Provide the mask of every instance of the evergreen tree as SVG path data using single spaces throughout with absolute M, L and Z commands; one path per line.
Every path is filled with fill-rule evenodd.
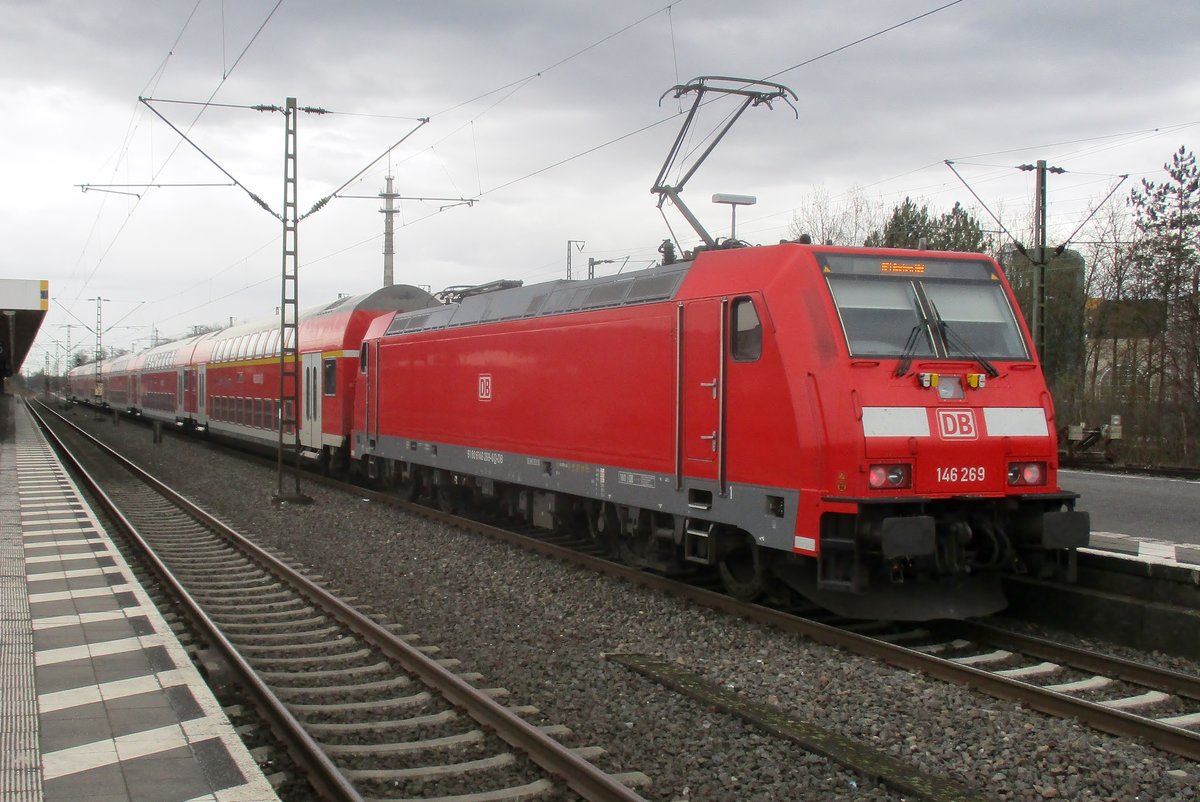
M 910 197 L 906 197 L 903 203 L 893 208 L 892 214 L 881 230 L 873 231 L 864 242 L 865 247 L 916 248 L 922 239 L 928 241 L 932 228 L 927 205 L 918 206 Z
M 918 206 L 909 196 L 895 208 L 882 230 L 876 230 L 866 238 L 864 244 L 869 247 L 920 248 L 931 250 L 978 252 L 990 251 L 993 246 L 991 238 L 984 233 L 980 223 L 957 201 L 952 210 L 937 217 L 932 216 L 927 205 Z
M 1200 277 L 1200 172 L 1194 154 L 1182 146 L 1164 166 L 1168 179 L 1160 183 L 1143 179 L 1141 187 L 1132 191 L 1130 198 L 1138 234 L 1131 253 L 1135 280 L 1140 296 L 1160 300 L 1165 306 L 1167 319 L 1164 333 L 1158 346 L 1161 359 L 1157 378 L 1164 439 L 1178 444 L 1183 449 L 1179 457 L 1194 459 L 1200 443 Z

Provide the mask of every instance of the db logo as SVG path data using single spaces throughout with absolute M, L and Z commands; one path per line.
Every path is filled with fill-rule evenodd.
M 491 374 L 479 374 L 478 379 L 478 398 L 482 401 L 490 401 L 492 397 L 492 378 Z
M 977 431 L 975 418 L 973 410 L 967 409 L 938 409 L 937 415 L 940 434 L 943 439 L 957 439 L 972 440 L 977 439 Z

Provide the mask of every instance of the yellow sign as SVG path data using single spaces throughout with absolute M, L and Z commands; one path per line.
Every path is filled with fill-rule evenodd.
M 884 261 L 880 265 L 880 272 L 887 273 L 923 274 L 926 268 L 923 263 L 908 264 Z

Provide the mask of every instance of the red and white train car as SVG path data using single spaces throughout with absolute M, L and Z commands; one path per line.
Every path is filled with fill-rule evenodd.
M 372 324 L 361 347 L 353 415 L 353 456 L 371 472 L 413 492 L 432 492 L 446 505 L 490 501 L 545 528 L 575 517 L 628 561 L 659 570 L 704 566 L 716 569 L 730 591 L 747 598 L 791 587 L 844 614 L 914 619 L 985 614 L 1004 606 L 998 577 L 1003 569 L 1047 572 L 1073 567 L 1073 549 L 1088 543 L 1088 517 L 1058 485 L 1054 410 L 1034 351 L 1002 270 L 984 255 L 786 245 L 704 251 L 693 260 L 590 281 L 560 281 L 470 296 L 457 304 L 382 317 Z
M 214 432 L 243 440 L 267 443 L 277 441 L 280 420 L 298 420 L 300 445 L 305 453 L 328 462 L 346 459 L 350 428 L 349 399 L 353 399 L 359 345 L 369 323 L 380 315 L 437 305 L 438 301 L 422 289 L 398 284 L 355 297 L 346 297 L 303 313 L 299 318 L 300 368 L 300 409 L 280 408 L 279 373 L 280 335 L 277 320 L 234 327 L 210 335 L 197 347 L 194 361 L 205 390 L 202 416 L 196 421 Z
M 397 285 L 355 297 L 346 297 L 302 313 L 299 320 L 301 379 L 299 410 L 281 409 L 279 376 L 280 332 L 277 320 L 240 325 L 157 346 L 144 352 L 100 363 L 101 383 L 96 384 L 96 365 L 83 365 L 71 371 L 69 384 L 73 397 L 182 427 L 203 429 L 245 442 L 265 445 L 278 442 L 280 420 L 298 420 L 301 449 L 309 456 L 329 462 L 347 457 L 350 428 L 349 399 L 353 399 L 360 342 L 369 323 L 380 315 L 439 305 L 429 293 L 411 286 Z M 93 398 L 96 386 L 101 388 L 99 399 Z

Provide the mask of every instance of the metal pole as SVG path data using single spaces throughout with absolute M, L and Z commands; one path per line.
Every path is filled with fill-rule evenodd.
M 394 281 L 394 245 L 393 218 L 396 213 L 394 202 L 397 197 L 393 190 L 393 176 L 387 175 L 386 180 L 386 189 L 382 196 L 385 200 L 385 207 L 381 211 L 385 216 L 384 243 L 384 268 L 383 287 L 393 286 Z
M 585 241 L 567 240 L 566 276 L 567 280 L 572 280 L 572 245 L 577 245 L 579 250 L 582 250 L 586 243 Z
M 281 284 L 279 364 L 279 392 L 280 404 L 278 450 L 278 500 L 301 500 L 299 468 L 300 451 L 299 428 L 300 401 L 299 397 L 301 385 L 298 328 L 298 263 L 297 172 L 296 133 L 298 112 L 295 98 L 287 98 L 285 110 L 285 158 L 282 267 Z M 286 496 L 283 491 L 285 432 L 289 426 L 292 431 L 292 449 L 295 457 L 294 476 L 294 495 Z
M 100 364 L 103 359 L 102 330 L 102 303 L 108 299 L 98 297 L 93 300 L 97 302 L 95 336 L 94 365 L 94 377 L 93 400 L 98 402 L 103 395 L 102 383 L 100 371 Z
M 1047 164 L 1045 160 L 1038 160 L 1036 164 L 1035 197 L 1035 227 L 1034 236 L 1035 242 L 1034 259 L 1034 301 L 1032 315 L 1034 344 L 1040 359 L 1044 360 L 1045 340 L 1046 291 L 1045 280 L 1046 227 L 1047 221 L 1046 196 L 1046 176 Z
M 1047 167 L 1046 160 L 1038 160 L 1035 164 L 1021 164 L 1016 168 L 1023 171 L 1035 171 L 1034 247 L 1032 253 L 1028 254 L 1033 268 L 1033 285 L 1031 319 L 1032 334 L 1035 348 L 1040 358 L 1044 358 L 1045 350 L 1046 291 L 1047 209 L 1047 173 L 1064 174 L 1066 170 L 1059 167 Z

